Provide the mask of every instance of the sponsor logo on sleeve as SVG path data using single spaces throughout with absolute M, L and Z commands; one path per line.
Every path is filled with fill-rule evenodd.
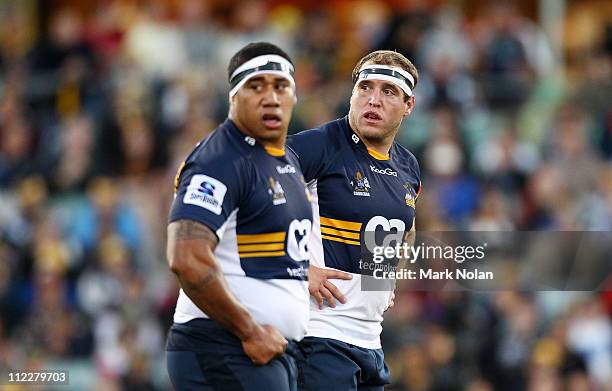
M 198 206 L 210 211 L 217 215 L 221 215 L 223 201 L 227 190 L 226 185 L 216 179 L 206 175 L 199 174 L 193 176 L 183 198 L 183 204 L 190 204 Z

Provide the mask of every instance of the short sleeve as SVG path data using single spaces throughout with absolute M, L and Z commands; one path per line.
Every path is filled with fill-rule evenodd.
M 332 154 L 333 146 L 327 131 L 321 128 L 306 130 L 297 134 L 289 136 L 287 142 L 288 146 L 294 151 L 297 156 L 306 182 L 309 182 L 320 177 L 324 172 L 325 168 L 332 158 Z
M 422 191 L 421 173 L 418 161 L 415 156 L 411 154 L 413 170 L 414 170 L 418 183 L 413 186 L 416 196 L 416 200 L 419 197 Z
M 169 215 L 169 222 L 181 219 L 187 219 L 196 221 L 206 225 L 219 235 L 218 229 L 226 222 L 231 214 L 239 205 L 244 192 L 246 177 L 245 170 L 238 170 L 239 161 L 233 163 L 217 159 L 210 159 L 206 162 L 187 162 L 178 174 L 176 191 Z

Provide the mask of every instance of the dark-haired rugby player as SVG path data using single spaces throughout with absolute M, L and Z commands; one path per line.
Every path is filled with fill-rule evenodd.
M 308 256 L 306 248 L 312 224 L 312 207 L 307 195 L 305 183 L 295 155 L 285 150 L 287 129 L 296 100 L 293 62 L 283 50 L 269 43 L 253 43 L 235 53 L 229 64 L 230 109 L 228 118 L 194 149 L 179 170 L 175 183 L 175 196 L 169 216 L 167 254 L 170 268 L 178 278 L 181 288 L 167 344 L 167 367 L 172 382 L 177 390 L 249 390 L 295 391 L 297 371 L 294 357 L 296 344 L 305 334 L 309 313 L 309 299 L 307 281 Z

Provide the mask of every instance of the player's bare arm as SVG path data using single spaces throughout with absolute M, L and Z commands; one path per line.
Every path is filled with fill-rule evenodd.
M 255 322 L 248 310 L 236 299 L 229 289 L 214 255 L 214 250 L 218 243 L 217 237 L 206 225 L 190 220 L 183 219 L 168 224 L 168 236 L 167 257 L 170 268 L 177 277 L 181 287 L 190 299 L 211 318 L 240 338 L 245 353 L 257 364 L 264 364 L 270 361 L 274 357 L 283 353 L 287 344 L 286 339 L 275 329 L 269 325 L 262 326 Z

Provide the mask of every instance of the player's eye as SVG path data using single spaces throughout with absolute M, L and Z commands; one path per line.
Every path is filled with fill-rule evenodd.
M 275 86 L 276 90 L 279 91 L 284 91 L 288 89 L 289 88 L 289 84 L 287 83 L 277 83 Z
M 364 83 L 363 82 L 360 86 L 360 89 L 363 91 L 368 91 L 370 88 L 368 84 Z
M 255 91 L 261 91 L 263 88 L 263 84 L 258 82 L 252 82 L 247 85 L 247 89 L 248 88 Z
M 383 90 L 383 93 L 388 96 L 391 96 L 396 95 L 395 91 L 393 89 L 387 88 Z

